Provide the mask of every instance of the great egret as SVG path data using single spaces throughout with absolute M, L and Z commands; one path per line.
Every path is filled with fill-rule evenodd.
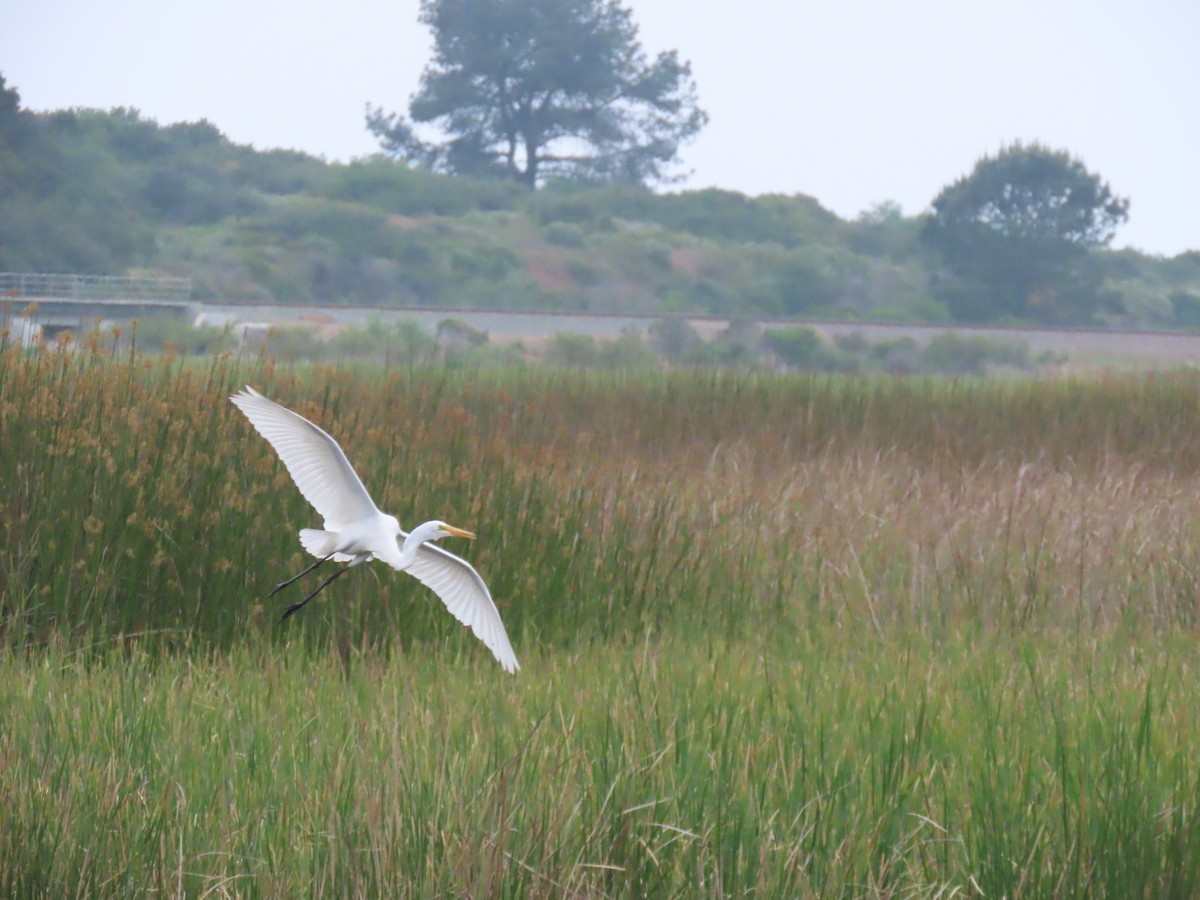
M 319 426 L 248 387 L 230 397 L 260 434 L 273 446 L 303 496 L 324 519 L 323 530 L 303 528 L 299 533 L 302 546 L 318 560 L 296 576 L 277 584 L 268 598 L 331 559 L 348 563 L 302 600 L 287 607 L 281 617 L 281 622 L 300 609 L 336 578 L 356 565 L 376 558 L 415 577 L 438 595 L 449 611 L 490 649 L 505 670 L 513 674 L 520 668 L 497 609 L 483 579 L 469 563 L 436 545 L 435 541 L 448 536 L 475 539 L 475 534 L 439 521 L 424 522 L 407 535 L 394 517 L 379 511 L 337 442 Z

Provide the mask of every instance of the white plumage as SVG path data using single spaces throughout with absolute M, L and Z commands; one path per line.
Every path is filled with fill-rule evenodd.
M 323 530 L 304 529 L 299 533 L 303 547 L 319 561 L 292 579 L 279 583 L 268 597 L 331 558 L 349 564 L 326 580 L 315 591 L 283 612 L 286 619 L 347 569 L 376 558 L 398 570 L 409 572 L 438 595 L 453 616 L 473 631 L 509 673 L 520 669 L 496 606 L 483 579 L 469 563 L 432 543 L 445 536 L 475 538 L 471 533 L 436 520 L 424 523 L 407 535 L 394 517 L 380 512 L 338 444 L 328 433 L 297 413 L 273 402 L 249 386 L 230 397 L 260 434 L 273 446 L 301 493 L 323 519 Z

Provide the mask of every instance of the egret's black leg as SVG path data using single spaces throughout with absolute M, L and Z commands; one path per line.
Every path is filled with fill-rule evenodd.
M 264 599 L 268 599 L 283 589 L 311 572 L 315 571 L 322 563 L 332 558 L 332 554 L 329 556 L 321 558 L 294 577 L 278 583 L 268 595 Z
M 341 575 L 350 569 L 353 565 L 348 565 L 336 572 L 319 585 L 319 587 L 302 600 L 287 607 L 278 621 L 281 623 L 305 605 L 318 594 L 334 580 Z

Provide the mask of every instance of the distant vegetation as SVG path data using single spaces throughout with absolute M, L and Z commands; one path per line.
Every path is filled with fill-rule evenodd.
M 192 277 L 197 298 L 284 303 L 702 313 L 751 319 L 772 317 L 952 322 L 951 305 L 938 297 L 945 264 L 921 236 L 924 217 L 905 216 L 895 204 L 883 203 L 852 221 L 842 220 L 809 197 L 773 195 L 753 198 L 720 189 L 661 194 L 630 186 L 553 182 L 535 193 L 507 180 L 451 177 L 409 168 L 381 157 L 341 165 L 280 149 L 264 152 L 231 143 L 208 121 L 161 126 L 131 110 L 69 110 L 36 114 L 21 109 L 16 90 L 0 85 L 0 270 L 113 274 L 159 272 Z M 1160 260 L 1131 251 L 1095 250 L 1088 257 L 1092 291 L 1072 300 L 1070 324 L 1200 328 L 1200 252 Z M 1001 320 L 1064 322 L 1062 310 L 1033 303 Z
M 346 326 L 321 332 L 308 325 L 274 327 L 242 322 L 225 327 L 190 323 L 173 316 L 154 316 L 123 325 L 105 321 L 83 334 L 42 335 L 41 345 L 48 348 L 65 343 L 120 352 L 137 351 L 187 357 L 231 352 L 278 361 L 316 363 L 377 363 L 385 366 L 440 363 L 452 368 L 526 368 L 539 366 L 626 372 L 683 369 L 869 374 L 978 376 L 1000 373 L 1041 373 L 1058 368 L 1068 357 L 1046 352 L 1034 355 L 1025 340 L 943 332 L 923 344 L 908 336 L 872 342 L 855 331 L 826 341 L 816 329 L 806 325 L 765 327 L 738 318 L 709 338 L 704 337 L 685 317 L 654 319 L 646 333 L 630 328 L 614 338 L 596 338 L 587 334 L 557 333 L 545 340 L 492 342 L 488 334 L 451 315 L 439 322 L 433 335 L 411 320 L 385 324 L 375 317 L 364 327 Z M 36 346 L 20 319 L 0 327 L 0 348 L 17 344 Z

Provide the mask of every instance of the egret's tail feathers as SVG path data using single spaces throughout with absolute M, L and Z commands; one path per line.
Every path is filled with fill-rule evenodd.
M 299 535 L 300 541 L 305 550 L 315 557 L 325 558 L 332 554 L 336 546 L 338 536 L 336 532 L 305 528 L 300 530 Z

